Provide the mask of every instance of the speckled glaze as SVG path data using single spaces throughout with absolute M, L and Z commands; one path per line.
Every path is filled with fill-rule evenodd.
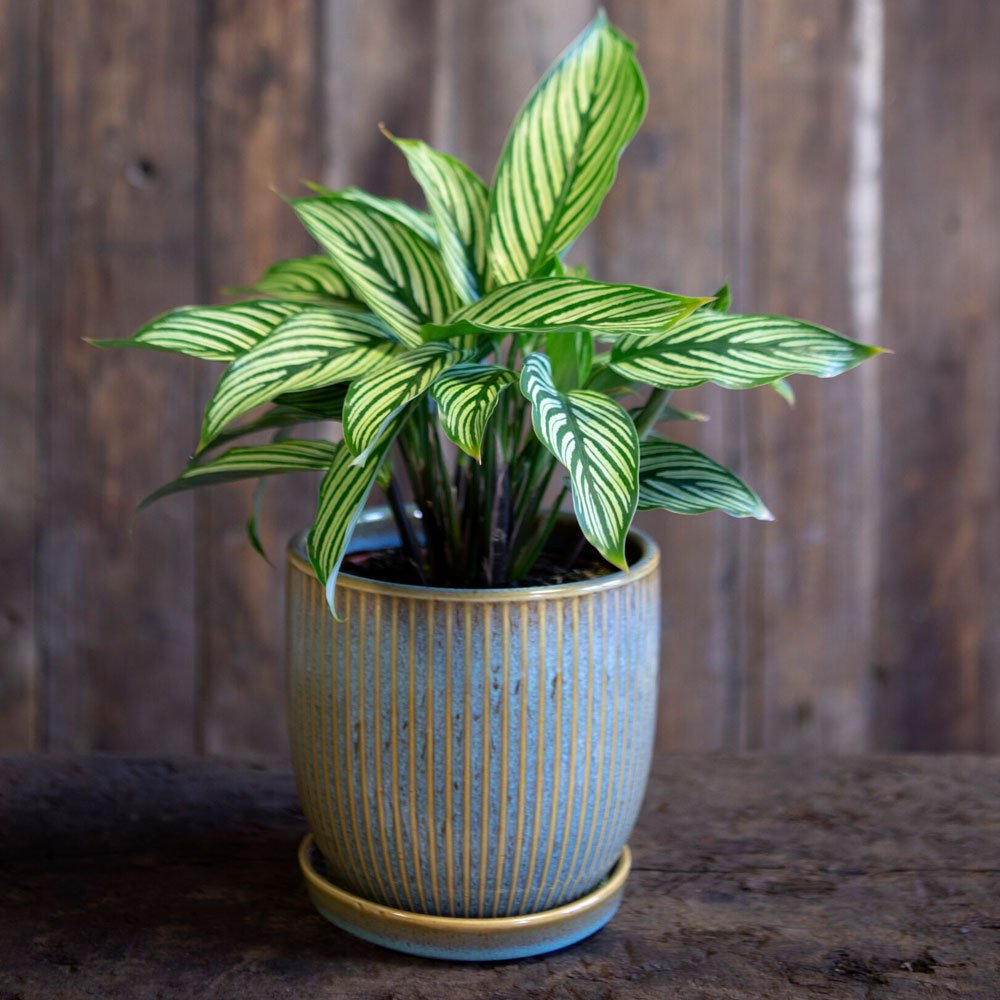
M 658 551 L 647 535 L 632 532 L 630 572 L 550 587 L 476 591 L 417 587 L 377 582 L 343 573 L 338 580 L 336 621 L 296 539 L 290 547 L 288 583 L 289 720 L 294 772 L 305 813 L 330 884 L 364 900 L 411 914 L 470 919 L 514 917 L 554 910 L 594 892 L 620 860 L 644 794 L 655 723 L 658 647 Z M 386 510 L 369 511 L 354 533 L 353 551 L 395 545 L 395 530 Z

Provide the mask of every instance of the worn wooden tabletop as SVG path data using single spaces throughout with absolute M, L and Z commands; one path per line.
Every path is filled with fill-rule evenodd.
M 242 761 L 40 757 L 0 757 L 0 999 L 107 998 L 430 998 L 739 998 L 822 998 L 1000 997 L 1000 759 L 966 757 L 891 757 L 792 759 L 755 756 L 664 756 L 656 763 L 643 816 L 632 839 L 636 864 L 622 909 L 609 927 L 582 944 L 538 960 L 462 966 L 405 957 L 352 939 L 321 919 L 310 907 L 296 867 L 294 850 L 305 829 L 288 774 Z

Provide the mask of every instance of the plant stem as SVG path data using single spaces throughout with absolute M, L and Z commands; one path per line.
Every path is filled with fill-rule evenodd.
M 498 471 L 497 494 L 495 498 L 491 515 L 490 547 L 489 552 L 489 586 L 500 586 L 509 582 L 508 577 L 511 552 L 511 495 L 509 485 L 509 466 L 501 464 Z
M 406 510 L 396 476 L 390 478 L 389 486 L 386 492 L 393 516 L 399 532 L 403 549 L 415 567 L 420 583 L 426 586 L 427 580 L 422 567 L 419 547 L 411 521 Z
M 672 390 L 656 388 L 652 390 L 644 406 L 635 419 L 636 432 L 640 441 L 644 440 L 648 433 L 652 430 L 666 406 Z
M 569 480 L 567 479 L 552 507 L 546 520 L 527 546 L 520 551 L 512 568 L 511 576 L 512 580 L 518 580 L 530 572 L 548 541 L 554 529 L 561 511 L 561 505 L 569 490 Z M 567 567 L 572 566 L 572 561 Z

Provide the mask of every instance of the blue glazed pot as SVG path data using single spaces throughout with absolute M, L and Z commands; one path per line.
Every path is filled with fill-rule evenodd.
M 289 720 L 294 773 L 322 871 L 307 873 L 313 898 L 328 917 L 347 927 L 312 889 L 322 881 L 356 902 L 346 907 L 357 914 L 365 902 L 412 922 L 422 914 L 454 919 L 455 931 L 479 921 L 501 931 L 506 917 L 519 924 L 597 893 L 621 859 L 644 794 L 654 733 L 658 660 L 658 550 L 645 533 L 631 532 L 630 570 L 591 580 L 537 588 L 455 590 L 382 583 L 343 573 L 338 580 L 336 621 L 297 538 L 290 548 L 288 583 Z M 369 511 L 355 531 L 352 551 L 382 549 L 399 543 L 387 510 Z M 451 945 L 408 947 L 392 931 L 362 924 L 348 929 L 389 946 L 452 957 L 511 957 L 500 948 L 460 956 Z M 570 941 L 559 937 L 557 921 L 541 943 L 522 945 L 517 955 L 564 946 L 597 928 L 576 926 Z M 614 911 L 603 899 L 599 927 Z

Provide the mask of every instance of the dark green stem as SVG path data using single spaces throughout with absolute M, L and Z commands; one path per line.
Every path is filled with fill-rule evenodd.
M 636 432 L 640 441 L 644 439 L 657 423 L 666 406 L 672 390 L 658 389 L 652 390 L 644 406 L 635 419 Z
M 421 562 L 420 548 L 414 532 L 411 520 L 406 510 L 396 476 L 390 478 L 389 486 L 386 492 L 395 523 L 399 532 L 403 550 L 414 566 L 421 584 L 426 585 L 427 581 Z

